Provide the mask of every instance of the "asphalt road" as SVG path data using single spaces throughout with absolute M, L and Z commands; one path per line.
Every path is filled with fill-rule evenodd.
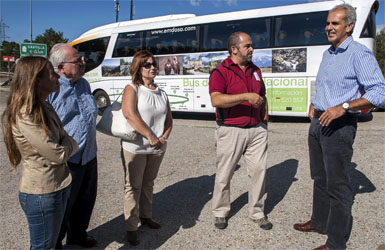
M 178 115 L 174 122 L 174 129 L 168 141 L 168 149 L 155 184 L 153 203 L 153 217 L 162 223 L 161 230 L 152 230 L 146 227 L 140 227 L 141 245 L 132 248 L 125 240 L 123 217 L 123 169 L 121 165 L 119 139 L 97 133 L 99 167 L 98 171 L 98 195 L 88 232 L 99 240 L 98 249 L 287 249 L 311 249 L 325 243 L 326 236 L 313 233 L 302 233 L 291 229 L 294 223 L 307 221 L 311 215 L 312 201 L 312 182 L 310 178 L 307 142 L 307 132 L 309 125 L 306 119 L 296 119 L 276 120 L 269 124 L 269 141 L 268 160 L 266 213 L 274 225 L 271 231 L 263 231 L 247 218 L 247 187 L 248 179 L 243 160 L 239 162 L 240 168 L 235 172 L 231 186 L 231 210 L 228 229 L 219 230 L 214 227 L 211 211 L 211 200 L 215 174 L 215 142 L 214 138 L 215 124 L 211 116 L 200 117 Z M 385 139 L 384 112 L 375 113 L 372 121 L 359 124 L 359 129 L 354 146 L 355 151 L 351 166 L 351 178 L 355 193 L 353 209 L 354 222 L 352 234 L 348 245 L 348 249 L 376 249 L 385 242 L 385 180 L 384 165 Z M 0 249 L 29 249 L 29 239 L 27 222 L 18 202 L 18 182 L 21 166 L 16 172 L 12 171 L 8 163 L 4 145 L 1 141 L 0 146 L 1 159 L 0 164 L 0 226 Z M 0 113 L 4 110 L 7 92 L 0 88 Z M 77 246 L 65 246 L 66 249 L 73 249 Z

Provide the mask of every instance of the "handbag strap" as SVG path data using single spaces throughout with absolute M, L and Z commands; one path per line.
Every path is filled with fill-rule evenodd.
M 138 99 L 138 94 L 139 88 L 133 84 L 126 84 L 132 86 L 136 94 L 136 95 Z M 124 91 L 124 89 L 118 96 L 115 100 L 111 105 L 116 102 L 117 102 L 119 98 L 123 95 Z M 138 100 L 137 101 L 138 103 Z
M 124 91 L 124 89 L 118 96 L 115 100 L 111 105 L 116 102 L 118 101 L 118 100 L 122 95 Z

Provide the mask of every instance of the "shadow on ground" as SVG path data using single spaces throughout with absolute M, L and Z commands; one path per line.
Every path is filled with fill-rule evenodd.
M 141 244 L 135 247 L 130 246 L 126 240 L 124 230 L 124 220 L 123 215 L 118 216 L 110 221 L 88 232 L 99 240 L 98 248 L 104 249 L 112 243 L 116 242 L 122 245 L 121 249 L 126 249 L 130 248 L 139 249 L 156 249 L 160 247 L 181 228 L 191 228 L 195 226 L 204 207 L 212 197 L 212 193 L 215 180 L 215 175 L 205 175 L 194 178 L 189 178 L 174 184 L 164 189 L 158 193 L 154 194 L 153 201 L 154 210 L 152 216 L 162 224 L 161 230 L 152 230 L 145 226 L 139 228 Z M 274 207 L 283 199 L 294 179 L 298 164 L 297 160 L 290 159 L 274 166 L 268 169 L 267 174 L 267 183 L 266 188 L 268 195 L 266 202 L 266 211 L 271 212 Z M 238 213 L 241 208 L 247 204 L 247 191 L 231 203 L 231 208 L 230 217 Z M 240 166 L 235 167 L 237 171 Z
M 266 175 L 266 186 L 267 198 L 265 202 L 265 215 L 268 215 L 273 209 L 284 197 L 288 191 L 292 183 L 297 180 L 294 176 L 295 176 L 297 171 L 298 165 L 298 160 L 293 159 L 289 159 L 279 164 L 273 166 L 268 169 Z M 237 214 L 240 209 L 248 203 L 248 192 L 245 192 L 239 197 L 231 204 L 231 210 L 229 215 L 229 219 L 236 214 Z
M 98 248 L 103 249 L 107 248 L 111 243 L 116 242 L 123 246 L 119 249 L 156 249 L 160 247 L 170 238 L 179 231 L 180 228 L 191 228 L 195 226 L 204 207 L 212 197 L 212 192 L 215 180 L 215 175 L 205 175 L 194 178 L 189 178 L 174 184 L 166 188 L 154 195 L 153 200 L 154 211 L 152 216 L 162 224 L 161 230 L 152 230 L 145 226 L 139 228 L 141 244 L 135 247 L 128 244 L 125 237 L 124 226 L 124 219 L 123 215 L 118 216 L 104 224 L 88 232 L 99 240 Z M 266 181 L 266 185 L 267 197 L 265 205 L 265 211 L 266 215 L 272 212 L 275 206 L 280 203 L 287 193 L 293 182 L 297 180 L 295 176 L 297 172 L 298 164 L 298 160 L 294 159 L 289 159 L 281 163 L 273 166 L 267 170 Z M 361 172 L 356 169 L 356 164 L 352 163 L 350 173 L 354 194 L 372 192 L 376 189 L 372 182 Z M 229 218 L 237 214 L 248 203 L 248 194 L 246 192 L 232 202 Z M 237 171 L 240 166 L 235 167 Z M 64 248 L 68 249 L 69 245 Z
M 375 192 L 376 188 L 372 182 L 367 178 L 365 174 L 360 171 L 356 169 L 357 165 L 356 163 L 351 163 L 351 168 L 349 173 L 350 175 L 353 192 L 354 196 L 357 194 Z
M 124 230 L 124 217 L 121 215 L 106 223 L 88 232 L 99 240 L 98 248 L 104 249 L 113 242 L 124 244 L 120 249 L 126 249 L 130 248 L 139 249 L 156 249 L 160 247 L 181 228 L 191 228 L 195 225 L 203 208 L 212 197 L 212 192 L 214 184 L 215 175 L 205 175 L 194 178 L 189 178 L 174 184 L 166 188 L 153 196 L 153 217 L 161 223 L 162 228 L 158 230 L 152 230 L 145 226 L 141 226 L 139 229 L 141 244 L 135 247 L 130 246 L 126 240 Z

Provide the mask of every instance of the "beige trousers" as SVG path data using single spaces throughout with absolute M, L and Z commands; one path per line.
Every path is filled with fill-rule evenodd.
M 264 205 L 266 197 L 265 188 L 266 161 L 267 155 L 267 128 L 265 124 L 261 123 L 256 127 L 248 128 L 243 128 L 220 126 L 216 129 L 217 139 L 216 174 L 212 203 L 213 213 L 215 217 L 228 217 L 230 209 L 230 183 L 236 166 L 243 154 L 245 162 L 250 180 L 248 188 L 249 217 L 252 219 L 259 219 L 264 217 Z
M 122 160 L 124 168 L 125 178 L 125 183 L 124 190 L 125 194 L 124 207 L 125 229 L 127 231 L 133 231 L 137 230 L 139 218 L 152 218 L 152 202 L 154 181 L 157 176 L 159 168 L 163 159 L 164 153 L 158 154 L 134 154 L 127 151 L 122 148 Z

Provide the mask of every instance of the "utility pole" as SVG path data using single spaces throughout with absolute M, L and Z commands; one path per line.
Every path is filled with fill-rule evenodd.
M 32 0 L 30 0 L 30 43 L 34 42 L 32 40 Z
M 10 37 L 6 35 L 5 29 L 10 27 L 4 23 L 2 17 L 0 20 L 0 43 L 1 47 L 3 44 L 3 40 L 4 41 L 8 38 Z M 2 57 L 3 53 L 2 48 L 0 49 L 0 53 L 1 57 Z M 2 63 L 0 63 L 0 73 L 2 70 L 2 66 L 1 68 Z M 2 59 L 2 58 L 0 58 L 1 61 Z
M 130 20 L 133 20 L 133 0 L 131 0 L 130 5 Z
M 0 44 L 2 44 L 2 42 L 8 38 L 9 38 L 11 37 L 7 36 L 6 35 L 5 29 L 10 27 L 4 23 L 2 17 L 0 20 Z
M 113 0 L 115 1 L 115 5 L 116 17 L 116 22 L 118 22 L 119 10 L 120 9 L 119 4 L 119 0 Z

